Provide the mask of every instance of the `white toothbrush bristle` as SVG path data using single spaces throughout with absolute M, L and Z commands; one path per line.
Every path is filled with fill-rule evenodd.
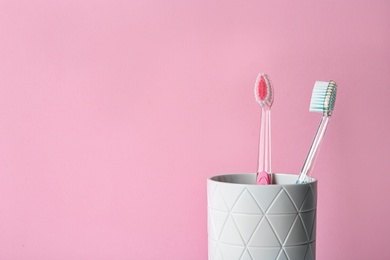
M 309 111 L 314 112 L 320 112 L 329 115 L 331 115 L 333 111 L 336 98 L 337 89 L 337 85 L 334 81 L 326 82 L 320 81 L 316 81 L 313 90 L 310 105 Z

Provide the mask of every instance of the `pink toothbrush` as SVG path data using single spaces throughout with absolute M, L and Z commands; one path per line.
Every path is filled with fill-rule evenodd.
M 257 78 L 254 91 L 255 93 L 255 98 L 257 102 L 261 107 L 261 125 L 260 130 L 258 162 L 257 179 L 257 184 L 266 185 L 272 183 L 271 174 L 271 108 L 274 98 L 274 93 L 272 85 L 268 76 L 265 74 L 260 73 Z

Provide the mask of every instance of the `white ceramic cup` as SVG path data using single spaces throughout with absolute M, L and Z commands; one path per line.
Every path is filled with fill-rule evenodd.
M 208 214 L 208 260 L 315 260 L 316 216 L 317 188 L 317 180 L 313 178 L 307 184 L 294 184 L 299 176 L 291 174 L 273 174 L 274 185 L 256 185 L 256 174 L 251 173 L 221 175 L 212 177 L 207 180 Z

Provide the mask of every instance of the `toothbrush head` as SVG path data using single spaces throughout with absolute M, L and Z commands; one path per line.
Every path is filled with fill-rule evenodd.
M 310 105 L 309 111 L 314 112 L 322 112 L 324 116 L 331 116 L 334 109 L 336 98 L 337 90 L 337 86 L 335 81 L 332 80 L 329 82 L 316 81 L 313 90 Z
M 255 98 L 258 104 L 262 107 L 266 107 L 270 108 L 272 105 L 274 98 L 274 92 L 273 87 L 269 78 L 269 76 L 263 73 L 260 73 L 257 78 L 256 81 L 254 90 L 255 96 Z

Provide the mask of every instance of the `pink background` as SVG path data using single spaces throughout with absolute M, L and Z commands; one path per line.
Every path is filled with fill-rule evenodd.
M 267 72 L 273 81 L 276 94 L 273 109 L 273 171 L 295 173 L 300 170 L 320 119 L 320 114 L 307 112 L 314 80 L 335 80 L 339 86 L 336 107 L 313 176 L 319 179 L 317 254 L 319 260 L 356 259 L 390 259 L 389 161 L 390 61 L 390 1 L 286 1 L 184 1 L 176 0 L 102 1 L 0 0 L 0 260 L 125 259 L 159 259 L 198 260 L 207 258 L 207 227 L 206 178 L 221 173 L 256 171 L 260 109 L 254 100 L 253 87 L 258 72 Z

